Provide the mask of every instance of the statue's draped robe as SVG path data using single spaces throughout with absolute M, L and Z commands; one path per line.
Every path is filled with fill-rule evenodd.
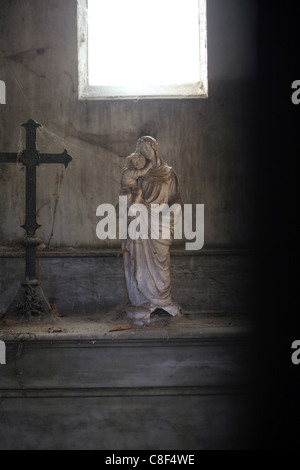
M 123 241 L 122 247 L 126 250 L 124 254 L 124 264 L 127 287 L 130 301 L 133 306 L 140 307 L 149 308 L 151 312 L 158 308 L 162 308 L 173 316 L 177 315 L 180 311 L 179 305 L 172 300 L 171 292 L 170 246 L 172 242 L 174 230 L 171 223 L 170 237 L 167 239 L 151 239 L 151 227 L 149 223 L 149 234 L 148 239 L 141 239 L 133 240 L 129 238 Z M 172 168 L 159 160 L 157 167 L 152 169 L 143 177 L 139 181 L 139 186 L 142 188 L 145 205 L 150 212 L 151 204 L 167 204 L 171 207 L 174 203 L 182 205 L 177 178 Z

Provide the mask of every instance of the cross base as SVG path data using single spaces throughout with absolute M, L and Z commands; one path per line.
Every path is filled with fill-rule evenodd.
M 20 322 L 24 320 L 27 321 L 40 321 L 53 319 L 53 312 L 48 301 L 38 280 L 32 280 L 24 281 L 21 285 L 12 303 L 7 310 L 6 314 Z

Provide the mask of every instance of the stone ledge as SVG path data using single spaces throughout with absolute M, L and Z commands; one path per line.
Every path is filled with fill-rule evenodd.
M 101 257 L 118 257 L 120 250 L 118 249 L 106 249 L 92 250 L 88 249 L 54 248 L 49 251 L 46 250 L 42 251 L 37 251 L 37 258 L 78 258 Z M 241 256 L 254 254 L 252 249 L 221 248 L 217 249 L 213 248 L 206 248 L 196 251 L 188 251 L 183 248 L 173 248 L 171 251 L 171 256 Z M 25 249 L 20 248 L 16 250 L 3 247 L 0 253 L 0 258 L 25 258 Z
M 146 347 L 154 347 L 166 345 L 169 347 L 194 346 L 206 346 L 212 343 L 218 344 L 219 343 L 226 344 L 242 342 L 252 337 L 254 333 L 254 329 L 250 327 L 240 327 L 236 328 L 224 327 L 217 328 L 202 328 L 190 335 L 184 336 L 184 332 L 179 331 L 172 336 L 163 335 L 163 330 L 155 333 L 151 332 L 133 330 L 129 333 L 118 332 L 112 333 L 105 339 L 102 334 L 93 333 L 92 335 L 76 333 L 58 333 L 54 334 L 44 333 L 27 333 L 16 330 L 16 332 L 0 332 L 0 339 L 8 345 L 13 345 L 22 343 L 31 349 L 38 348 L 49 348 L 53 347 L 70 348 L 99 348 Z
M 7 342 L 6 365 L 1 366 L 1 374 L 0 397 L 14 398 L 35 396 L 40 394 L 50 398 L 54 392 L 54 397 L 82 396 L 92 397 L 103 396 L 167 396 L 229 394 L 241 392 L 251 378 L 252 370 L 253 338 L 242 333 L 242 336 L 198 338 L 174 338 L 167 340 L 163 338 L 133 338 L 97 340 L 61 340 L 46 341 L 39 338 L 26 341 L 19 339 Z
M 20 399 L 24 398 L 28 399 L 43 398 L 83 398 L 106 397 L 146 397 L 155 396 L 160 397 L 169 396 L 200 396 L 223 395 L 250 395 L 249 384 L 242 385 L 237 383 L 235 386 L 226 385 L 206 386 L 166 387 L 135 387 L 104 388 L 52 389 L 30 389 L 18 390 L 14 389 L 8 390 L 0 390 L 0 399 Z

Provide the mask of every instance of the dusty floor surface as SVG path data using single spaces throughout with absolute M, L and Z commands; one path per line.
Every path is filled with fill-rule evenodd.
M 245 314 L 199 313 L 184 313 L 180 316 L 175 317 L 165 316 L 153 316 L 148 324 L 140 324 L 130 323 L 122 309 L 114 310 L 109 312 L 77 315 L 71 315 L 60 317 L 50 314 L 47 319 L 26 321 L 10 317 L 4 314 L 0 315 L 0 338 L 7 341 L 21 338 L 30 340 L 39 339 L 119 339 L 160 338 L 166 340 L 173 338 L 196 338 L 215 335 L 248 333 L 252 331 L 252 321 Z

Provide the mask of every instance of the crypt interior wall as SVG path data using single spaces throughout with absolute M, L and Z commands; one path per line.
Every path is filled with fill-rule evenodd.
M 6 105 L 0 105 L 0 139 L 1 151 L 16 152 L 24 135 L 19 125 L 32 117 L 45 127 L 38 135 L 38 150 L 45 152 L 61 152 L 65 147 L 75 160 L 66 171 L 60 165 L 43 165 L 38 170 L 38 222 L 43 226 L 37 233 L 45 243 L 60 247 L 64 246 L 98 248 L 109 246 L 112 242 L 102 242 L 96 238 L 96 208 L 101 202 L 116 204 L 118 198 L 119 180 L 125 157 L 133 151 L 138 137 L 149 133 L 158 140 L 165 160 L 174 168 L 179 178 L 184 203 L 205 204 L 205 247 L 249 247 L 252 243 L 252 235 L 255 193 L 256 149 L 255 111 L 256 35 L 256 6 L 254 0 L 208 0 L 208 28 L 209 98 L 197 100 L 86 101 L 77 101 L 77 34 L 76 0 L 2 0 L 0 19 L 0 79 L 5 81 L 7 90 Z M 19 227 L 24 221 L 24 172 L 21 165 L 0 164 L 0 177 L 2 197 L 0 201 L 0 244 L 5 246 L 17 243 L 23 238 L 23 230 Z M 148 61 L 155 63 L 150 51 L 146 51 Z M 137 57 L 136 62 L 147 59 Z
M 64 318 L 55 318 L 55 322 L 66 321 L 67 329 L 52 335 L 43 324 L 37 334 L 20 334 L 19 325 L 9 326 L 5 317 L 1 324 L 1 338 L 8 343 L 7 365 L 1 369 L 0 400 L 0 449 L 7 449 L 163 449 L 202 449 L 243 448 L 249 444 L 253 418 L 248 349 L 255 352 L 248 335 L 254 296 L 249 278 L 251 257 L 248 250 L 235 249 L 251 247 L 256 191 L 256 131 L 255 127 L 256 19 L 255 0 L 208 0 L 209 99 L 196 100 L 77 101 L 77 61 L 76 0 L 0 0 L 0 79 L 6 82 L 7 104 L 0 106 L 0 152 L 16 152 L 24 142 L 24 134 L 19 125 L 31 117 L 45 126 L 38 134 L 38 150 L 56 153 L 66 148 L 74 159 L 67 170 L 57 164 L 38 167 L 38 221 L 42 226 L 36 234 L 52 246 L 78 248 L 74 250 L 48 250 L 38 255 L 37 268 L 46 296 L 53 301 Z M 111 332 L 113 309 L 127 300 L 121 259 L 109 245 L 96 239 L 96 208 L 100 203 L 117 203 L 120 176 L 125 157 L 134 150 L 136 138 L 148 133 L 158 139 L 164 159 L 173 166 L 179 178 L 184 203 L 205 205 L 205 249 L 195 253 L 176 250 L 172 254 L 174 298 L 181 304 L 186 315 L 174 328 L 146 329 Z M 0 312 L 5 312 L 18 290 L 24 269 L 24 254 L 7 248 L 23 240 L 25 174 L 21 165 L 0 164 Z M 85 337 L 81 329 L 73 330 L 79 322 L 89 329 Z

